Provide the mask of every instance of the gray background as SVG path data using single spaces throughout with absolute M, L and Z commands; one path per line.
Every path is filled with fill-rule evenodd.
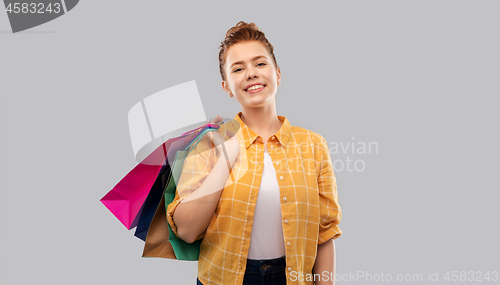
M 422 274 L 425 282 L 429 273 L 439 272 L 440 282 L 448 270 L 489 272 L 500 269 L 498 235 L 498 159 L 499 155 L 498 112 L 500 51 L 498 1 L 353 1 L 335 2 L 197 1 L 82 1 L 66 15 L 46 24 L 18 34 L 11 33 L 6 13 L 0 12 L 1 200 L 1 262 L 0 283 L 6 284 L 140 284 L 196 284 L 197 262 L 141 258 L 143 242 L 135 237 L 99 201 L 135 164 L 127 124 L 127 113 L 134 104 L 157 91 L 192 80 L 196 81 L 208 117 L 220 116 L 234 118 L 241 106 L 222 91 L 217 58 L 219 45 L 228 29 L 241 20 L 255 23 L 262 28 L 273 45 L 282 73 L 282 83 L 277 95 L 278 114 L 287 116 L 291 123 L 321 133 L 329 143 L 378 142 L 379 152 L 370 154 L 344 153 L 332 154 L 333 160 L 360 159 L 367 165 L 364 171 L 337 171 L 339 197 L 344 216 L 340 225 L 344 233 L 337 241 L 337 274 L 347 274 L 362 271 L 377 274 Z M 340 283 L 378 283 L 360 280 Z

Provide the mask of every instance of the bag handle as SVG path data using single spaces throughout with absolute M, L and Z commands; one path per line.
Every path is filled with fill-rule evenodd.
M 223 118 L 221 122 L 217 124 L 211 124 L 210 122 L 204 125 L 193 130 L 187 132 L 181 135 L 182 136 L 184 136 L 185 135 L 206 127 L 213 128 L 219 128 L 221 124 L 223 124 L 229 121 L 229 119 L 225 118 Z
M 202 126 L 187 132 L 186 132 L 180 136 L 184 136 L 188 134 L 196 131 L 200 129 L 202 129 L 206 127 L 213 128 L 219 128 L 219 125 L 218 124 L 214 124 L 208 123 Z
M 216 124 L 217 128 L 215 128 L 209 127 L 201 131 L 194 140 L 190 142 L 190 144 L 186 146 L 184 150 L 187 150 L 192 146 L 191 150 L 195 148 L 197 144 L 201 141 L 201 139 L 204 135 L 210 131 L 217 131 L 219 128 L 218 124 L 217 126 Z M 212 125 L 214 124 L 209 124 Z

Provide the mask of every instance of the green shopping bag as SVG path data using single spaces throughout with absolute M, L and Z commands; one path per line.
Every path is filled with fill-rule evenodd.
M 185 160 L 190 151 L 194 149 L 204 135 L 210 131 L 217 131 L 218 128 L 213 129 L 209 128 L 202 131 L 184 150 L 180 150 L 176 153 L 171 173 L 171 176 L 168 182 L 164 193 L 165 209 L 167 210 L 168 205 L 173 202 L 176 192 L 176 181 L 180 181 L 179 180 Z M 174 251 L 175 255 L 178 260 L 185 260 L 194 261 L 198 260 L 202 239 L 192 242 L 194 243 L 188 243 L 176 236 L 172 230 L 170 224 L 168 224 L 169 237 L 169 241 Z

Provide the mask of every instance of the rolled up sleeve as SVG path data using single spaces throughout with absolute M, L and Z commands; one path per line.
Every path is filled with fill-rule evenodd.
M 194 191 L 199 188 L 209 173 L 213 168 L 215 156 L 215 150 L 209 137 L 205 135 L 193 150 L 189 153 L 184 162 L 182 170 L 176 189 L 175 198 L 167 207 L 167 220 L 174 234 L 178 237 L 177 227 L 174 222 L 173 217 L 175 210 L 181 201 Z M 202 232 L 195 240 L 203 239 L 205 232 Z
M 322 137 L 318 160 L 320 165 L 318 179 L 319 195 L 320 213 L 319 232 L 318 245 L 327 241 L 331 238 L 336 239 L 343 233 L 338 226 L 341 220 L 341 209 L 339 205 L 337 191 L 337 185 L 331 158 L 326 140 Z

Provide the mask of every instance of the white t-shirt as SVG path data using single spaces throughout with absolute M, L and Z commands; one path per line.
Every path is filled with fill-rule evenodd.
M 272 160 L 268 152 L 264 152 L 264 165 L 263 174 L 260 187 L 258 194 L 254 216 L 250 243 L 248 255 L 248 259 L 271 259 L 283 256 L 286 252 L 285 249 L 280 200 L 280 190 Z

